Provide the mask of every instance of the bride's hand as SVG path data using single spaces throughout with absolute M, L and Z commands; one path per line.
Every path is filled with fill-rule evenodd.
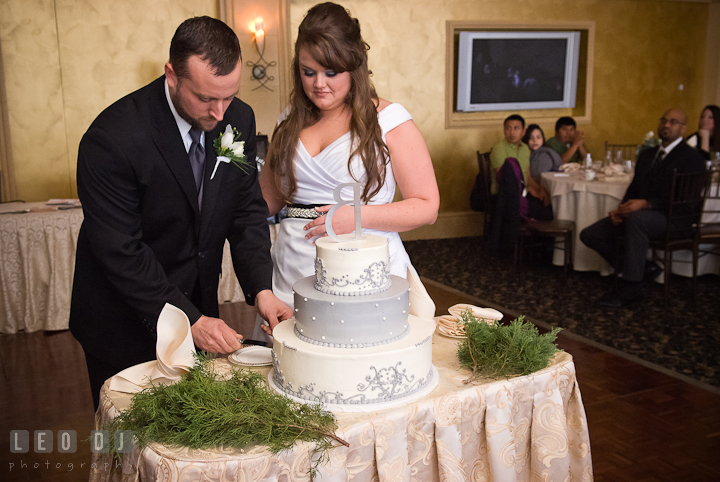
M 344 234 L 351 233 L 355 230 L 354 207 L 351 205 L 343 205 L 334 212 L 332 219 L 332 226 L 335 234 Z M 324 214 L 305 225 L 304 229 L 307 233 L 304 239 L 309 239 L 313 237 L 322 237 L 328 235 L 325 226 L 326 214 L 334 205 L 325 205 L 327 206 L 317 207 L 316 211 Z

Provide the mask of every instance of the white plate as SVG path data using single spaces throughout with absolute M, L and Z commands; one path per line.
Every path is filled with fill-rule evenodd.
M 228 360 L 232 363 L 245 366 L 263 366 L 272 365 L 272 349 L 268 347 L 256 346 L 249 346 L 239 350 L 228 356 Z

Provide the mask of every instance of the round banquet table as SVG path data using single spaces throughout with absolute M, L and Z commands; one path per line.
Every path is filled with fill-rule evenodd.
M 556 219 L 571 220 L 577 225 L 573 246 L 573 258 L 574 269 L 578 271 L 599 271 L 603 276 L 613 273 L 613 268 L 593 250 L 584 245 L 578 237 L 582 229 L 607 216 L 610 210 L 616 209 L 622 200 L 631 180 L 630 176 L 610 177 L 601 177 L 590 181 L 584 180 L 583 171 L 571 173 L 546 172 L 542 174 L 541 181 L 552 197 L 553 212 Z M 701 245 L 700 250 L 709 253 L 698 260 L 698 275 L 711 273 L 720 274 L 720 248 L 716 245 Z M 692 252 L 688 250 L 679 250 L 673 253 L 672 273 L 688 277 L 692 277 Z M 564 253 L 559 249 L 554 252 L 553 264 L 560 266 L 564 265 Z M 717 215 L 704 215 L 703 220 L 707 222 L 716 220 Z M 717 210 L 719 201 L 715 199 L 708 201 L 711 207 Z M 662 260 L 663 255 L 662 251 L 658 251 L 655 256 Z M 663 276 L 658 276 L 655 281 L 663 283 Z M 717 182 L 712 187 L 714 193 L 718 188 Z
M 586 227 L 607 216 L 610 211 L 616 209 L 620 203 L 631 181 L 631 176 L 610 177 L 589 181 L 585 180 L 583 170 L 570 173 L 544 172 L 541 176 L 541 183 L 551 195 L 555 219 L 575 221 L 576 229 L 573 245 L 573 268 L 578 271 L 598 271 L 605 275 L 613 273 L 613 268 L 593 250 L 584 245 L 579 238 L 580 232 Z M 564 253 L 560 250 L 555 250 L 553 264 L 561 266 L 564 264 Z
M 18 331 L 57 330 L 68 329 L 68 324 L 77 239 L 83 217 L 79 204 L 48 205 L 44 202 L 0 204 L 0 333 L 12 334 Z
M 317 479 L 326 482 L 351 480 L 355 482 L 385 481 L 498 480 L 508 481 L 533 480 L 592 480 L 592 466 L 587 423 L 572 356 L 558 351 L 547 368 L 530 375 L 495 381 L 485 380 L 464 384 L 470 370 L 460 368 L 456 353 L 456 340 L 435 334 L 433 341 L 433 361 L 440 375 L 439 386 L 425 397 L 404 407 L 377 412 L 335 414 L 338 425 L 337 435 L 349 443 L 350 447 L 338 446 L 331 451 L 329 462 L 320 468 Z M 291 450 L 274 456 L 264 446 L 248 447 L 243 450 L 221 447 L 199 450 L 151 443 L 143 449 L 124 455 L 122 464 L 111 461 L 107 454 L 95 454 L 90 477 L 92 481 L 161 481 L 173 482 L 189 480 L 218 481 L 308 481 L 309 445 L 301 442 Z M 109 391 L 109 380 L 101 389 L 100 406 L 96 414 L 96 427 L 101 427 L 130 405 L 132 394 Z M 224 359 L 216 359 L 216 371 L 225 373 L 238 368 Z M 253 368 L 266 376 L 271 367 Z

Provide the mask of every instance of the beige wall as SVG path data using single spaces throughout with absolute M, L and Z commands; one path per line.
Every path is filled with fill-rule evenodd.
M 447 130 L 444 126 L 445 28 L 446 20 L 474 20 L 528 22 L 559 21 L 595 21 L 593 115 L 591 123 L 584 126 L 592 154 L 602 155 L 603 141 L 636 142 L 649 130 L 656 130 L 656 119 L 671 104 L 688 110 L 693 130 L 707 92 L 717 91 L 717 74 L 707 75 L 704 65 L 713 52 L 706 53 L 709 7 L 708 3 L 633 0 L 351 0 L 342 2 L 361 21 L 364 37 L 371 46 L 369 54 L 375 84 L 381 96 L 406 106 L 413 115 L 430 148 L 441 191 L 441 212 L 448 215 L 469 210 L 468 199 L 476 171 L 475 150 L 488 150 L 501 136 L 501 127 Z M 34 200 L 77 195 L 74 182 L 77 144 L 90 122 L 105 106 L 161 74 L 172 32 L 182 20 L 194 14 L 219 15 L 216 0 L 158 0 L 151 2 L 136 0 L 1 0 L 0 5 L 0 36 L 7 84 L 11 134 L 19 197 Z M 240 96 L 246 97 L 258 114 L 259 130 L 268 130 L 281 107 L 277 97 L 251 100 L 246 92 L 248 84 L 245 74 Z M 316 1 L 291 0 L 289 12 L 292 39 L 303 15 Z M 239 24 L 263 1 L 234 1 Z M 238 30 L 246 60 L 254 59 L 249 32 Z M 547 133 L 552 134 L 552 125 L 542 124 Z
M 424 135 L 432 156 L 441 192 L 441 213 L 469 210 L 469 195 L 477 170 L 475 150 L 488 150 L 502 137 L 501 126 L 495 127 L 447 130 L 444 126 L 445 44 L 445 21 L 450 20 L 472 20 L 540 23 L 544 21 L 595 21 L 595 38 L 592 123 L 579 127 L 585 131 L 589 150 L 595 155 L 604 156 L 604 141 L 638 142 L 646 132 L 657 128 L 657 120 L 665 108 L 675 105 L 687 110 L 692 120 L 688 128 L 695 129 L 702 103 L 708 7 L 706 3 L 623 0 L 473 0 L 417 0 L 397 1 L 375 0 L 349 0 L 342 2 L 360 21 L 364 37 L 371 47 L 369 54 L 375 84 L 381 97 L 404 104 L 414 117 Z M 303 14 L 315 1 L 292 0 L 291 7 L 292 31 L 296 32 Z M 541 124 L 547 135 L 553 135 L 553 124 Z M 532 123 L 532 110 L 522 113 Z
M 77 150 L 81 137 L 94 118 L 106 107 L 116 100 L 161 75 L 168 56 L 169 42 L 177 26 L 191 15 L 218 16 L 216 0 L 1 0 L 0 5 L 0 37 L 6 82 L 10 129 L 18 198 L 28 201 L 43 200 L 54 197 L 77 197 L 75 181 Z
M 705 89 L 703 99 L 703 105 L 711 104 L 720 105 L 720 1 L 716 0 L 709 7 L 706 47 L 705 68 Z
M 289 96 L 286 76 L 290 60 L 287 53 L 290 42 L 287 38 L 287 22 L 284 17 L 287 5 L 284 0 L 221 0 L 222 19 L 235 30 L 239 38 L 243 54 L 243 71 L 239 94 L 240 98 L 254 108 L 258 133 L 271 135 L 276 124 L 278 115 L 287 105 Z M 265 44 L 261 61 L 254 37 L 248 25 L 258 17 L 264 18 Z M 262 83 L 252 77 L 253 63 L 266 67 L 267 82 Z

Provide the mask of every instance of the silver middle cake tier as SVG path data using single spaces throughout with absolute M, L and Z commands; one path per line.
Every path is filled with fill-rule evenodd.
M 295 331 L 298 337 L 310 343 L 322 346 L 345 348 L 362 348 L 390 343 L 400 339 L 406 335 L 409 328 L 408 322 L 409 300 L 409 283 L 403 278 L 391 275 L 391 288 L 379 293 L 354 297 L 340 296 L 323 293 L 315 289 L 315 276 L 308 277 L 294 283 L 294 311 Z

